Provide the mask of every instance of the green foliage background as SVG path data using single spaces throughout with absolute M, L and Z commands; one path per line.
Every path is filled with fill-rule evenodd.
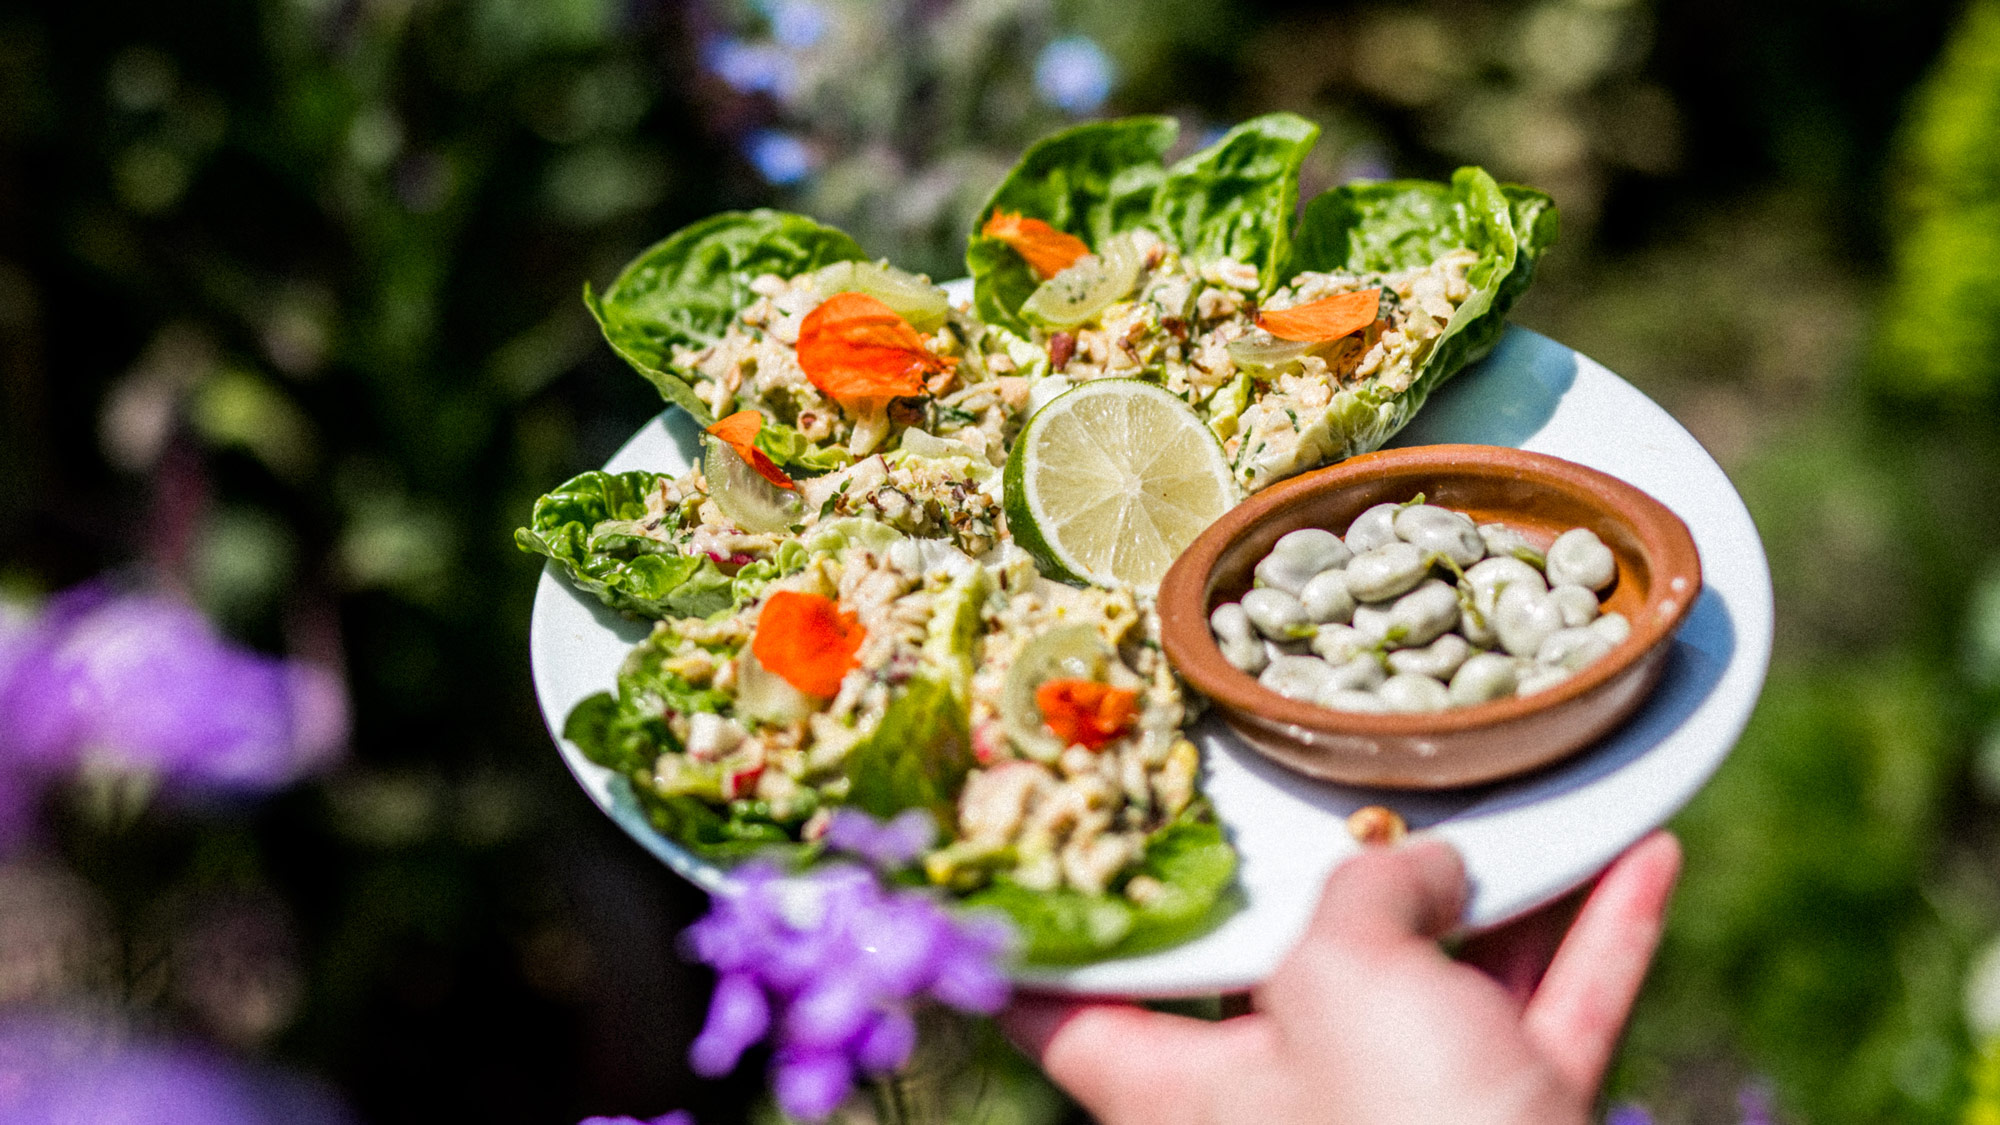
M 29 596 L 120 566 L 186 587 L 243 639 L 336 660 L 347 670 L 358 725 L 348 766 L 265 806 L 116 819 L 100 794 L 70 793 L 55 806 L 58 847 L 0 867 L 0 910 L 26 933 L 79 935 L 56 960 L 1 941 L 0 1004 L 111 998 L 199 1036 L 326 1075 L 370 1121 L 570 1121 L 585 1113 L 694 1108 L 704 1122 L 741 1119 L 757 1076 L 697 1084 L 682 1063 L 707 983 L 673 956 L 673 936 L 702 900 L 613 833 L 557 765 L 526 684 L 526 612 L 537 570 L 509 540 L 538 493 L 605 458 L 660 403 L 600 342 L 577 293 L 677 226 L 727 206 L 794 206 L 851 231 L 868 251 L 953 276 L 970 212 L 1028 139 L 1074 119 L 1036 92 L 1035 59 L 1058 36 L 1089 36 L 1115 75 L 1104 111 L 1175 113 L 1189 142 L 1258 111 L 1291 109 L 1325 130 L 1305 191 L 1361 174 L 1438 175 L 1465 161 L 1552 192 L 1565 234 L 1515 318 L 1601 359 L 1672 409 L 1732 472 L 1760 524 L 1779 588 L 1779 647 L 1766 698 L 1736 754 L 1678 824 L 1690 857 L 1667 943 L 1615 1074 L 1612 1093 L 1668 1122 L 1734 1121 L 1767 1093 L 1786 1122 L 2000 1121 L 2000 1088 L 1975 971 L 2000 924 L 1993 803 L 2000 798 L 2000 519 L 2000 265 L 2000 3 L 1932 0 L 1428 0 L 1409 4 L 820 0 L 821 36 L 790 51 L 790 81 L 747 93 L 716 74 L 719 44 L 772 44 L 783 5 L 653 0 L 206 0 L 192 4 L 0 5 L 0 582 Z M 1051 1120 L 1062 1106 L 1017 1070 L 1000 1069 L 985 1101 L 989 1120 Z M 235 983 L 205 990 L 175 956 L 218 918 L 246 919 L 220 947 Z M 766 179 L 754 157 L 773 135 L 798 142 L 807 171 Z

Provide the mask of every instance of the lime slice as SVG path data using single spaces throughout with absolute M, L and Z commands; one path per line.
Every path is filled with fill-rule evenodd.
M 766 480 L 728 445 L 711 435 L 705 438 L 704 472 L 710 496 L 724 516 L 744 531 L 759 534 L 782 534 L 804 520 L 803 503 L 796 491 L 780 489 Z
M 1031 322 L 1045 328 L 1068 329 L 1086 323 L 1129 294 L 1137 283 L 1144 258 L 1129 235 L 1118 235 L 1108 240 L 1101 254 L 1087 255 L 1045 282 L 1034 291 L 1021 308 L 1022 315 Z
M 814 275 L 815 288 L 822 300 L 841 292 L 859 292 L 882 301 L 920 332 L 934 332 L 946 322 L 950 311 L 949 298 L 943 289 L 932 284 L 925 278 L 880 263 L 844 261 L 823 268 Z
M 1210 430 L 1184 401 L 1158 386 L 1137 380 L 1107 379 L 1087 382 L 1053 399 L 1032 417 L 1015 443 L 1005 472 L 1005 511 L 1013 538 L 1034 556 L 1045 574 L 1061 580 L 1155 588 L 1174 560 L 1199 533 L 1236 503 L 1240 496 L 1225 455 Z
M 1028 641 L 1009 667 L 998 704 L 1004 731 L 1023 752 L 1038 761 L 1054 761 L 1067 745 L 1047 728 L 1035 693 L 1048 680 L 1064 678 L 1102 680 L 1114 653 L 1094 625 L 1081 624 L 1056 627 Z

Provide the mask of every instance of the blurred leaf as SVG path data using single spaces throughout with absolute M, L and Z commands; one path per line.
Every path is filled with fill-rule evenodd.
M 1875 381 L 1892 393 L 1990 397 L 2000 385 L 2000 2 L 1977 0 L 1965 9 L 1961 23 L 1932 74 L 1914 96 L 1902 133 L 1893 280 L 1895 299 L 1887 305 L 1875 366 Z
M 244 448 L 279 476 L 297 483 L 317 461 L 318 439 L 311 421 L 280 388 L 254 372 L 242 367 L 224 367 L 198 386 L 192 405 L 192 420 L 198 432 L 214 446 Z

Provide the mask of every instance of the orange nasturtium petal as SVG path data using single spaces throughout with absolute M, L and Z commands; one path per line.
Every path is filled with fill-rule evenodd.
M 797 347 L 798 362 L 814 386 L 839 402 L 925 394 L 924 376 L 952 369 L 957 357 L 941 357 L 930 351 L 912 326 L 882 301 L 856 291 L 833 295 L 810 312 L 801 323 Z
M 1080 744 L 1095 751 L 1125 732 L 1131 724 L 1136 709 L 1137 692 L 1089 680 L 1075 679 L 1047 680 L 1036 689 L 1036 701 L 1049 728 L 1066 744 Z
M 1075 236 L 1057 229 L 1041 220 L 996 210 L 981 229 L 981 235 L 1001 241 L 1012 247 L 1044 280 L 1062 271 L 1090 252 L 1087 244 Z
M 756 410 L 742 410 L 720 420 L 706 428 L 706 432 L 724 442 L 749 464 L 760 476 L 781 489 L 796 490 L 796 484 L 760 449 L 754 445 L 754 440 L 763 423 L 763 416 Z
M 1337 339 L 1366 327 L 1377 319 L 1381 289 L 1371 288 L 1325 298 L 1287 309 L 1263 311 L 1257 319 L 1257 325 L 1277 338 L 1298 342 L 1323 342 Z
M 777 591 L 767 599 L 759 615 L 751 647 L 758 662 L 802 692 L 821 698 L 835 696 L 846 673 L 856 665 L 856 653 L 867 634 L 854 613 L 827 597 L 791 591 Z

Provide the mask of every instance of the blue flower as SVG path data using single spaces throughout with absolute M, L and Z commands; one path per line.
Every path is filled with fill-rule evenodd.
M 1648 1111 L 1634 1103 L 1622 1103 L 1611 1108 L 1605 1118 L 1605 1125 L 1653 1125 L 1654 1119 Z
M 809 48 L 817 44 L 825 35 L 829 22 L 824 8 L 813 0 L 777 0 L 770 6 L 769 17 L 773 37 L 779 45 L 796 50 Z
M 1069 36 L 1052 41 L 1040 54 L 1035 66 L 1035 82 L 1037 89 L 1048 103 L 1067 112 L 1078 115 L 1092 113 L 1102 107 L 1113 87 L 1115 77 L 1113 63 L 1095 41 L 1083 36 Z
M 773 129 L 760 129 L 750 135 L 745 144 L 746 155 L 766 181 L 781 186 L 797 183 L 808 177 L 814 169 L 817 159 L 811 148 L 797 135 Z
M 797 74 L 793 60 L 785 51 L 768 44 L 750 43 L 732 38 L 721 38 L 709 41 L 703 52 L 705 65 L 732 88 L 744 93 L 766 93 L 781 99 L 789 94 L 796 84 Z

